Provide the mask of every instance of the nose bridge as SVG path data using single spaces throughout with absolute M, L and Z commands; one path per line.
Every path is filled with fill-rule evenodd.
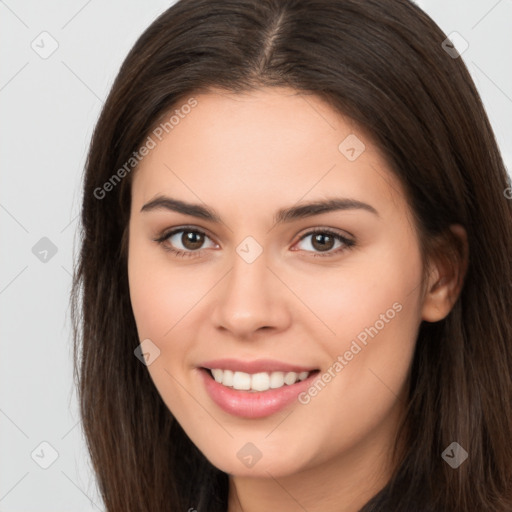
M 283 322 L 286 316 L 286 310 L 279 281 L 269 269 L 270 263 L 265 252 L 261 250 L 258 255 L 249 241 L 247 246 L 243 243 L 238 246 L 232 260 L 232 268 L 226 277 L 217 298 L 218 300 L 214 317 L 217 326 L 221 326 L 231 331 L 238 336 L 248 336 L 253 331 L 263 327 L 279 327 Z

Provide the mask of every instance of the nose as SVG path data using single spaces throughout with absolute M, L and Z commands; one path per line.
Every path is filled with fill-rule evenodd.
M 289 305 L 291 293 L 270 267 L 265 251 L 254 261 L 249 263 L 236 253 L 233 256 L 232 268 L 217 287 L 215 298 L 215 307 L 213 315 L 213 322 L 217 329 L 228 331 L 237 339 L 252 339 L 257 332 L 278 331 L 284 330 L 289 326 L 291 315 Z

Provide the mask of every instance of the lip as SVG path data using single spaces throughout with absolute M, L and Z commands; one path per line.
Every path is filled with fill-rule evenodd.
M 269 359 L 260 359 L 252 361 L 246 361 L 229 358 L 225 358 L 203 362 L 197 366 L 210 369 L 225 369 L 233 371 L 239 371 L 252 374 L 256 373 L 265 372 L 283 371 L 284 372 L 294 372 L 298 373 L 306 371 L 310 372 L 315 370 L 318 368 L 306 367 Z
M 269 416 L 281 410 L 296 400 L 299 394 L 307 389 L 318 375 L 320 371 L 316 371 L 310 375 L 303 381 L 299 381 L 292 385 L 285 385 L 278 389 L 270 389 L 266 391 L 258 392 L 252 392 L 233 389 L 222 385 L 214 380 L 206 368 L 198 368 L 200 374 L 205 386 L 206 390 L 212 401 L 224 411 L 235 416 L 251 419 L 261 418 Z M 302 371 L 309 371 L 305 369 Z

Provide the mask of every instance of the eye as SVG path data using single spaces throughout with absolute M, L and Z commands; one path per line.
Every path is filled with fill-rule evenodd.
M 355 246 L 355 242 L 338 233 L 328 229 L 318 229 L 314 231 L 310 231 L 301 237 L 300 242 L 312 237 L 310 241 L 304 245 L 313 249 L 313 251 L 319 251 L 319 254 L 313 254 L 314 257 L 328 257 L 336 255 Z M 336 250 L 331 251 L 335 245 L 337 241 L 339 244 Z M 306 248 L 306 252 L 312 252 Z
M 209 236 L 201 230 L 193 228 L 182 227 L 165 233 L 154 240 L 163 246 L 166 251 L 171 252 L 178 257 L 191 257 L 198 256 L 204 248 L 205 239 L 211 240 Z M 307 233 L 301 237 L 298 244 L 312 237 L 310 242 L 305 244 L 306 248 L 301 248 L 307 252 L 319 252 L 313 257 L 328 257 L 336 255 L 355 246 L 355 241 L 329 229 L 316 229 Z M 210 248 L 218 247 L 216 243 L 211 242 Z M 336 242 L 339 244 L 336 250 L 332 250 L 335 246 Z M 314 250 L 308 249 L 308 246 Z
M 175 254 L 178 257 L 192 257 L 200 253 L 206 238 L 207 239 L 211 240 L 204 232 L 195 228 L 182 228 L 184 227 L 164 233 L 161 237 L 154 240 L 162 245 L 164 249 Z M 217 246 L 212 241 L 212 246 L 215 247 Z

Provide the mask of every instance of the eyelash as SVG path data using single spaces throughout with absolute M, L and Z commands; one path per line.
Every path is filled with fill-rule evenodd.
M 204 231 L 194 228 L 182 227 L 165 233 L 161 236 L 153 240 L 160 244 L 167 251 L 172 253 L 176 256 L 181 258 L 188 257 L 195 257 L 203 250 L 187 251 L 180 250 L 164 244 L 168 239 L 174 235 L 181 232 L 189 232 L 200 234 L 210 238 Z M 311 235 L 318 234 L 326 234 L 343 243 L 345 247 L 341 247 L 331 252 L 321 253 L 313 253 L 313 257 L 332 257 L 344 251 L 352 248 L 356 245 L 355 241 L 349 239 L 332 230 L 326 228 L 324 229 L 319 229 L 311 230 L 306 233 L 299 239 L 297 243 Z M 309 253 L 313 251 L 305 251 Z

